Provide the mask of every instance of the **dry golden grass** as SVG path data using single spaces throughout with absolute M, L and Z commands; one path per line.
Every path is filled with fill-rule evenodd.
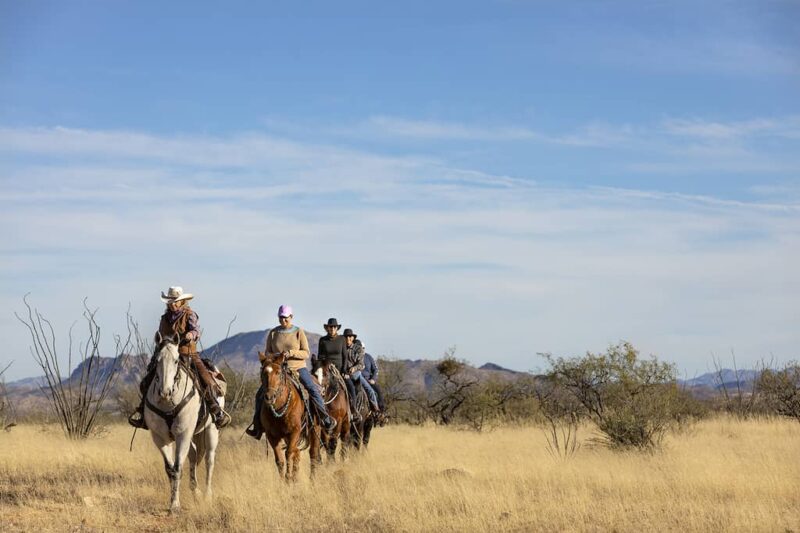
M 185 471 L 182 486 L 182 514 L 167 516 L 168 486 L 160 457 L 146 434 L 138 433 L 132 454 L 128 451 L 129 427 L 115 426 L 106 436 L 82 442 L 67 441 L 55 427 L 19 427 L 0 436 L 0 529 L 7 531 L 230 530 L 337 531 L 354 528 L 377 531 L 800 531 L 800 424 L 786 420 L 739 421 L 721 418 L 700 423 L 692 430 L 666 439 L 664 451 L 655 454 L 623 453 L 584 447 L 569 461 L 555 461 L 546 453 L 543 433 L 537 428 L 508 428 L 482 434 L 430 427 L 389 427 L 375 431 L 370 452 L 327 467 L 312 486 L 308 478 L 308 459 L 305 453 L 300 482 L 290 487 L 279 480 L 265 447 L 233 430 L 224 431 L 219 450 L 213 506 L 193 501 Z

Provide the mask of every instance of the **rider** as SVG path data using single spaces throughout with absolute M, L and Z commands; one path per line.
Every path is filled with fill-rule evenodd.
M 372 412 L 379 416 L 380 410 L 375 392 L 371 386 L 364 377 L 361 372 L 364 367 L 364 350 L 362 344 L 356 341 L 357 335 L 349 328 L 345 328 L 343 335 L 346 341 L 345 356 L 345 379 L 353 384 L 347 386 L 351 393 L 351 408 L 354 413 L 357 413 L 355 402 L 356 398 L 354 385 L 359 384 L 363 387 L 369 398 Z
M 289 305 L 280 305 L 278 312 L 280 326 L 271 329 L 267 334 L 265 354 L 269 357 L 284 356 L 290 369 L 297 371 L 301 383 L 306 388 L 320 415 L 323 428 L 329 433 L 336 425 L 336 421 L 328 413 L 323 399 L 318 387 L 314 382 L 306 366 L 306 361 L 309 357 L 309 349 L 307 339 L 303 329 L 292 325 L 293 311 Z M 260 417 L 260 412 L 264 397 L 264 389 L 262 384 L 256 395 L 256 407 L 251 427 L 246 428 L 246 433 L 258 440 L 263 433 Z
M 385 412 L 385 406 L 382 392 L 377 382 L 379 370 L 377 363 L 373 356 L 365 351 L 364 355 L 364 369 L 362 369 L 362 375 L 372 387 L 376 394 L 379 406 L 382 412 Z M 362 342 L 362 346 L 365 350 L 365 346 Z
M 320 338 L 318 346 L 317 365 L 327 362 L 333 364 L 343 375 L 344 371 L 345 347 L 345 338 L 337 334 L 341 326 L 335 318 L 329 318 L 324 328 L 328 334 Z
M 179 339 L 179 345 L 178 350 L 180 355 L 189 358 L 202 383 L 202 395 L 217 427 L 222 428 L 230 423 L 231 418 L 219 405 L 216 398 L 221 392 L 216 382 L 202 361 L 196 349 L 196 345 L 201 333 L 198 326 L 198 316 L 186 303 L 193 298 L 192 294 L 184 293 L 182 287 L 177 286 L 168 288 L 167 293 L 161 292 L 161 299 L 166 305 L 166 310 L 161 318 L 158 330 L 155 336 L 157 343 L 160 338 L 165 338 L 177 334 Z M 155 353 L 151 358 L 145 375 L 140 384 L 141 400 L 135 412 L 127 419 L 132 426 L 139 428 L 147 429 L 143 416 L 144 402 L 148 390 L 156 372 L 156 358 Z

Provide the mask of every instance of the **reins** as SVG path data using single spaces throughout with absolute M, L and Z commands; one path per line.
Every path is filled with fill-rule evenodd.
M 286 386 L 287 374 L 283 367 L 281 367 L 281 374 L 280 385 L 275 389 L 275 393 L 269 397 L 267 395 L 265 390 L 265 397 L 264 399 L 272 414 L 276 418 L 282 418 L 287 412 L 291 402 L 293 392 L 291 387 Z M 283 391 L 287 389 L 288 388 L 288 391 L 285 403 L 282 407 L 276 410 L 275 403 L 279 398 Z
M 176 374 L 172 390 L 173 392 L 180 382 L 181 370 L 183 370 L 187 375 L 192 387 L 187 395 L 176 405 L 170 411 L 164 411 L 150 401 L 149 396 L 149 390 L 144 399 L 146 407 L 164 420 L 169 431 L 170 436 L 172 436 L 172 425 L 177 417 L 183 409 L 195 395 L 197 392 L 197 384 L 188 364 L 183 358 L 179 356 Z M 155 378 L 151 387 L 156 384 L 157 380 Z

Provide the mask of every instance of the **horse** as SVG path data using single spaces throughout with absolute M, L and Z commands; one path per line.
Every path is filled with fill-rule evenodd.
M 284 356 L 280 355 L 272 357 L 259 352 L 259 357 L 262 365 L 261 378 L 264 390 L 264 398 L 259 415 L 264 432 L 273 452 L 279 475 L 289 482 L 297 481 L 301 446 L 308 444 L 311 461 L 311 477 L 314 477 L 316 467 L 321 464 L 321 445 L 318 420 L 309 418 L 301 393 L 302 385 L 291 378 L 291 372 Z M 283 441 L 284 447 L 279 446 Z
M 364 449 L 368 448 L 371 432 L 375 424 L 375 419 L 371 410 L 368 396 L 363 386 L 356 384 L 356 396 L 355 403 L 356 409 L 360 417 L 360 421 L 352 423 L 350 434 L 351 436 L 351 444 L 359 451 L 363 445 Z
M 144 418 L 154 443 L 162 454 L 165 470 L 171 485 L 170 513 L 177 513 L 180 509 L 179 489 L 183 465 L 188 455 L 190 463 L 190 484 L 196 498 L 199 494 L 196 476 L 196 467 L 204 458 L 206 463 L 206 477 L 205 496 L 208 501 L 212 498 L 212 481 L 219 431 L 207 414 L 200 416 L 203 405 L 202 393 L 188 362 L 180 357 L 178 350 L 179 335 L 163 338 L 159 335 L 156 357 L 156 374 L 145 398 Z M 222 396 L 218 397 L 219 406 L 224 407 L 225 382 L 221 382 Z
M 322 442 L 325 447 L 329 461 L 335 461 L 337 445 L 341 441 L 340 458 L 345 459 L 350 436 L 350 422 L 347 390 L 338 371 L 328 360 L 319 365 L 313 375 L 322 388 L 322 394 L 327 407 L 328 413 L 337 423 L 332 433 L 322 432 Z

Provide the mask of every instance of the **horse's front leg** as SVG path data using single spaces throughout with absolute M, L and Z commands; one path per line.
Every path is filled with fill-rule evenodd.
M 176 436 L 174 461 L 172 469 L 171 482 L 171 499 L 170 512 L 173 513 L 180 511 L 180 483 L 183 465 L 185 462 L 192 443 L 191 431 L 188 435 L 184 434 Z
M 298 430 L 288 436 L 287 449 L 286 453 L 287 457 L 286 480 L 293 482 L 297 480 L 297 475 L 299 468 L 300 453 L 298 447 L 300 436 L 300 430 Z
M 280 477 L 284 477 L 284 469 L 286 462 L 284 455 L 284 451 L 280 445 L 282 439 L 278 437 L 268 436 L 267 438 L 272 449 L 276 466 Z
M 151 431 L 151 436 L 160 453 L 161 453 L 164 464 L 165 471 L 171 484 L 173 477 L 173 442 L 165 438 L 153 431 Z

